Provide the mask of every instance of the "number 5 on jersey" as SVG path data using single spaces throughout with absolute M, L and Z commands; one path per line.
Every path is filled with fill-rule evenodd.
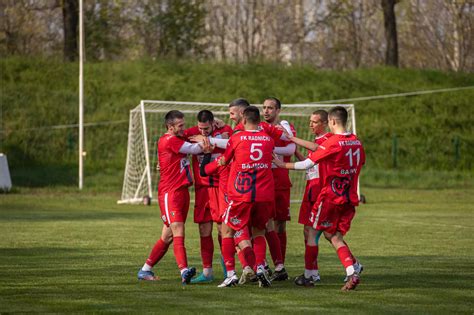
M 261 159 L 263 155 L 263 154 L 262 150 L 257 147 L 260 147 L 264 145 L 261 143 L 253 143 L 251 144 L 250 153 L 250 157 L 253 161 L 257 161 Z M 254 156 L 254 153 L 256 153 L 256 156 Z

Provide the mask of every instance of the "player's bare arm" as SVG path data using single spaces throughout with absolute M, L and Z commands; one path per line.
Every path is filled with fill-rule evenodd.
M 315 151 L 317 149 L 319 145 L 317 143 L 309 141 L 295 137 L 291 137 L 290 140 L 291 141 L 295 143 L 297 145 L 305 148 L 311 151 Z

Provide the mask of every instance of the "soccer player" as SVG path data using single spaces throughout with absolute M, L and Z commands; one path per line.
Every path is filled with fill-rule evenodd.
M 307 247 L 308 232 L 311 227 L 311 224 L 309 220 L 312 207 L 315 204 L 321 190 L 321 183 L 318 164 L 315 164 L 314 166 L 306 170 L 306 177 L 307 181 L 303 198 L 300 208 L 298 223 L 304 225 L 304 237 L 305 247 Z M 318 145 L 322 144 L 325 141 L 333 134 L 327 131 L 328 123 L 328 113 L 324 110 L 318 110 L 313 112 L 310 118 L 309 126 L 315 137 L 314 142 L 308 141 L 294 137 L 290 137 L 290 140 L 307 149 L 309 154 L 310 154 L 316 150 Z M 311 270 L 311 272 L 314 276 L 309 279 L 314 283 L 321 280 L 320 279 L 318 268 L 317 259 L 316 259 L 309 265 L 305 265 L 305 270 Z M 295 278 L 295 284 L 300 285 L 307 285 L 308 283 L 303 274 Z M 307 158 L 297 151 L 296 151 L 296 155 L 301 162 Z M 319 241 L 319 237 L 316 241 L 316 254 L 317 256 Z
M 203 154 L 193 155 L 192 162 L 195 184 L 195 193 L 194 222 L 199 224 L 200 241 L 200 245 L 203 270 L 197 277 L 192 279 L 190 283 L 204 283 L 213 281 L 214 277 L 212 267 L 212 263 L 214 251 L 214 245 L 212 235 L 213 221 L 217 223 L 219 244 L 221 244 L 221 235 L 220 228 L 222 220 L 221 216 L 224 210 L 224 205 L 219 205 L 219 178 L 218 174 L 205 177 L 200 176 L 200 165 L 203 158 Z M 191 136 L 199 134 L 205 137 L 211 136 L 217 138 L 228 138 L 232 133 L 232 128 L 227 125 L 217 129 L 214 125 L 214 116 L 212 112 L 208 110 L 203 110 L 198 113 L 197 118 L 198 122 L 197 125 L 186 130 L 186 136 Z M 213 160 L 222 154 L 225 150 L 218 148 L 214 148 L 210 159 Z
M 347 281 L 341 290 L 345 291 L 355 289 L 360 281 L 360 276 L 355 267 L 356 261 L 344 239 L 344 235 L 349 231 L 351 222 L 355 214 L 355 208 L 359 202 L 357 191 L 358 178 L 362 167 L 365 163 L 365 154 L 362 144 L 358 138 L 346 130 L 348 113 L 344 107 L 339 106 L 330 110 L 328 117 L 328 124 L 333 136 L 321 144 L 306 160 L 294 163 L 284 163 L 274 158 L 274 163 L 280 167 L 291 169 L 308 169 L 318 163 L 322 187 L 317 202 L 312 208 L 310 218 L 311 227 L 308 232 L 307 246 L 305 252 L 305 264 L 311 265 L 317 256 L 316 240 L 322 232 L 326 238 L 334 247 L 342 264 L 346 269 Z M 308 286 L 312 284 L 314 275 L 311 270 L 305 270 L 305 279 Z
M 289 176 L 288 170 L 276 167 L 272 168 L 275 185 L 275 212 L 274 217 L 269 220 L 265 236 L 269 245 L 271 254 L 275 265 L 275 271 L 271 277 L 272 281 L 282 281 L 288 279 L 288 275 L 284 267 L 287 240 L 286 233 L 286 221 L 290 221 L 290 189 L 292 185 Z M 281 124 L 279 115 L 281 110 L 281 102 L 277 98 L 269 97 L 263 101 L 263 117 L 266 122 L 273 126 Z M 282 161 L 289 162 L 297 146 L 293 143 L 279 139 L 274 144 L 281 149 L 286 147 L 288 151 L 275 155 Z M 292 136 L 296 134 L 294 126 L 290 125 Z
M 186 251 L 184 243 L 185 233 L 184 222 L 185 224 L 189 206 L 189 194 L 188 187 L 192 185 L 193 181 L 190 168 L 190 163 L 186 154 L 198 154 L 202 152 L 202 144 L 192 144 L 183 140 L 185 125 L 184 113 L 176 110 L 172 110 L 165 115 L 165 125 L 168 131 L 158 140 L 158 150 L 160 174 L 160 180 L 158 186 L 158 200 L 161 213 L 161 217 L 164 223 L 162 230 L 161 238 L 157 241 L 143 267 L 138 271 L 138 280 L 159 280 L 155 276 L 152 270 L 153 266 L 157 264 L 166 253 L 171 242 L 173 242 L 173 249 L 177 264 L 181 274 L 182 284 L 188 284 L 196 272 L 194 267 L 188 268 Z
M 268 274 L 264 267 L 266 244 L 264 236 L 266 224 L 271 216 L 274 208 L 274 184 L 271 169 L 272 154 L 274 147 L 274 141 L 265 131 L 259 130 L 260 116 L 258 108 L 249 105 L 242 113 L 242 123 L 245 129 L 233 135 L 230 139 L 223 157 L 208 166 L 225 165 L 232 160 L 228 184 L 229 205 L 224 214 L 222 229 L 223 238 L 222 243 L 222 250 L 227 270 L 227 277 L 219 287 L 226 287 L 235 286 L 239 281 L 235 272 L 234 241 L 236 231 L 241 231 L 237 243 L 249 266 L 253 267 L 261 286 L 266 287 L 272 285 Z M 253 249 L 247 229 L 251 221 L 252 229 Z M 206 167 L 206 173 L 210 174 L 209 168 Z

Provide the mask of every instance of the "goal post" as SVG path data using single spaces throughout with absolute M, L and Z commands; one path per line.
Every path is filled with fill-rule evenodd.
M 166 113 L 174 109 L 179 110 L 185 114 L 186 129 L 193 126 L 197 123 L 196 115 L 200 111 L 206 109 L 212 111 L 215 117 L 220 119 L 234 127 L 229 119 L 228 108 L 228 103 L 181 102 L 177 101 L 143 100 L 130 111 L 127 153 L 121 199 L 117 203 L 139 204 L 143 202 L 146 197 L 156 202 L 157 187 L 159 180 L 159 172 L 157 168 L 158 159 L 157 152 L 157 141 L 166 131 L 164 121 Z M 356 134 L 355 108 L 353 104 L 319 104 L 309 103 L 307 104 L 283 104 L 280 114 L 280 119 L 285 120 L 294 125 L 298 137 L 304 139 L 312 141 L 314 137 L 309 127 L 309 117 L 315 110 L 329 110 L 336 106 L 342 106 L 347 109 L 349 115 L 348 124 L 348 129 Z M 290 176 L 293 186 L 291 190 L 291 202 L 301 202 L 304 193 L 306 180 L 304 171 L 290 171 Z M 306 156 L 307 152 L 302 148 L 298 149 Z M 261 109 L 261 104 L 253 104 Z M 189 191 L 193 195 L 193 186 Z M 191 198 L 192 203 L 195 198 Z

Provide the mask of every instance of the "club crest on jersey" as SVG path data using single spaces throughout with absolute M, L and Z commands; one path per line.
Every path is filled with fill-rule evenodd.
M 326 227 L 327 228 L 332 226 L 332 223 L 328 221 L 324 221 L 319 224 L 323 227 Z
M 233 225 L 239 225 L 241 222 L 241 220 L 236 217 L 232 217 L 230 220 Z
M 253 170 L 255 171 L 247 172 L 239 172 L 236 177 L 234 183 L 234 187 L 237 192 L 243 194 L 247 193 L 255 189 L 256 176 L 257 170 Z
M 346 195 L 348 192 L 350 188 L 350 180 L 347 178 L 336 177 L 332 179 L 331 184 L 332 191 L 337 195 L 340 196 Z
M 243 230 L 239 230 L 235 232 L 234 237 L 234 238 L 238 238 L 243 234 Z M 232 222 L 232 219 L 231 220 Z

